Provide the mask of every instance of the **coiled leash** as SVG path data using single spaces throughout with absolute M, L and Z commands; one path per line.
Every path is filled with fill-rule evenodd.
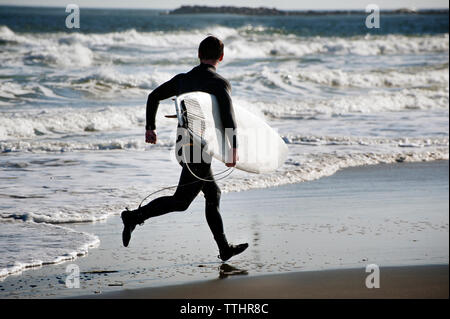
M 230 167 L 218 173 L 207 176 L 208 177 L 213 177 L 210 179 L 202 178 L 198 176 L 193 172 L 189 166 L 188 162 L 186 160 L 186 156 L 184 150 L 183 151 L 183 156 L 184 162 L 189 171 L 193 176 L 199 180 L 206 182 L 213 182 L 218 181 L 224 179 L 230 175 L 234 171 L 234 167 Z M 138 207 L 138 209 L 140 209 L 144 201 L 151 196 L 162 191 L 178 187 L 179 186 L 185 186 L 197 183 L 197 181 L 179 185 L 174 185 L 162 188 L 158 190 L 147 195 L 140 203 Z M 228 171 L 228 174 L 216 179 L 214 177 L 227 173 Z M 181 147 L 183 148 L 186 146 L 190 146 L 190 144 L 185 144 Z

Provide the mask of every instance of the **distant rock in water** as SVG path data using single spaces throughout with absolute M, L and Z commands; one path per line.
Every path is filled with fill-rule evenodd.
M 217 7 L 203 6 L 196 6 L 182 6 L 176 9 L 169 12 L 169 14 L 188 14 L 211 13 L 233 14 L 250 15 L 287 15 L 287 13 L 283 11 L 278 10 L 274 8 L 259 7 L 259 8 L 244 7 L 224 6 Z
M 275 8 L 261 7 L 254 8 L 250 7 L 220 6 L 221 7 L 203 6 L 197 6 L 199 5 L 189 6 L 185 5 L 168 12 L 168 14 L 234 14 L 243 15 L 266 16 L 278 16 L 301 15 L 349 15 L 353 14 L 362 15 L 366 15 L 367 13 L 361 10 L 320 10 L 290 11 L 283 11 Z M 403 8 L 396 10 L 382 11 L 383 14 L 448 14 L 448 9 L 438 9 L 420 10 Z

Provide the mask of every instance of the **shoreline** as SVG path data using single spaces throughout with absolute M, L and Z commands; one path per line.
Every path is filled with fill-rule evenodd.
M 448 243 L 443 238 L 448 238 L 448 160 L 435 162 L 382 164 L 342 169 L 333 175 L 306 183 L 292 184 L 271 188 L 224 194 L 222 201 L 222 213 L 228 238 L 233 243 L 250 242 L 248 251 L 225 264 L 214 258 L 216 249 L 203 215 L 203 198 L 197 198 L 187 213 L 176 213 L 148 221 L 134 232 L 130 248 L 122 247 L 120 235 L 123 228 L 119 216 L 113 215 L 105 222 L 71 224 L 72 230 L 88 232 L 97 236 L 102 240 L 98 248 L 90 249 L 86 256 L 63 263 L 44 267 L 8 277 L 0 283 L 0 298 L 52 298 L 88 296 L 102 296 L 118 290 L 151 289 L 175 285 L 216 281 L 218 277 L 241 281 L 256 278 L 277 274 L 286 275 L 286 280 L 279 278 L 284 283 L 305 273 L 344 270 L 361 272 L 365 276 L 364 267 L 375 262 L 382 270 L 393 266 L 406 268 L 427 265 L 448 268 Z M 81 287 L 77 289 L 68 289 L 64 286 L 69 264 L 79 266 Z M 384 209 L 378 208 L 380 199 L 388 204 Z M 333 203 L 332 211 L 328 202 Z

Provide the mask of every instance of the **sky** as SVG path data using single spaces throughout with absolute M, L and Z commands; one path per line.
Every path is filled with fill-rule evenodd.
M 378 5 L 381 10 L 386 9 L 409 8 L 449 8 L 448 0 L 343 0 L 339 1 L 335 0 L 316 0 L 312 1 L 286 0 L 248 0 L 244 1 L 240 0 L 126 0 L 128 1 L 120 0 L 20 0 L 0 0 L 0 5 L 20 5 L 65 7 L 68 4 L 72 3 L 76 4 L 80 7 L 129 8 L 144 8 L 167 9 L 173 9 L 183 5 L 197 5 L 220 6 L 224 5 L 257 7 L 261 6 L 268 7 L 275 7 L 278 9 L 293 9 L 302 10 L 315 9 L 319 10 L 330 9 L 358 9 L 362 10 L 369 4 L 373 3 Z

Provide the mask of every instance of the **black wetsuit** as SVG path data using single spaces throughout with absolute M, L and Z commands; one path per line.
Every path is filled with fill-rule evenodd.
M 180 162 L 182 170 L 177 189 L 173 196 L 165 196 L 156 199 L 139 209 L 143 220 L 175 211 L 185 211 L 201 190 L 204 194 L 206 203 L 205 213 L 207 221 L 219 248 L 228 245 L 224 234 L 223 225 L 219 209 L 221 191 L 214 180 L 211 168 L 211 161 L 203 161 L 199 163 L 189 163 L 189 170 L 185 162 Z M 153 91 L 148 97 L 146 115 L 146 130 L 156 130 L 155 118 L 159 103 L 162 100 L 188 92 L 201 91 L 215 95 L 219 103 L 221 120 L 225 128 L 237 129 L 230 93 L 231 87 L 228 81 L 216 73 L 215 67 L 207 64 L 201 64 L 187 73 L 179 74 Z M 191 174 L 190 168 L 196 175 L 204 179 L 213 180 L 208 182 L 200 180 Z M 232 136 L 233 147 L 237 147 L 236 137 Z
M 222 122 L 224 128 L 229 128 L 236 129 L 236 124 L 231 97 L 231 86 L 228 81 L 216 73 L 215 67 L 211 65 L 202 63 L 187 73 L 183 73 L 177 75 L 154 90 L 148 97 L 146 113 L 146 130 L 156 130 L 155 121 L 156 114 L 160 101 L 171 97 L 180 95 L 187 92 L 200 91 L 214 95 L 217 99 L 220 109 L 219 109 Z M 233 139 L 233 147 L 237 146 L 236 136 L 234 134 Z

